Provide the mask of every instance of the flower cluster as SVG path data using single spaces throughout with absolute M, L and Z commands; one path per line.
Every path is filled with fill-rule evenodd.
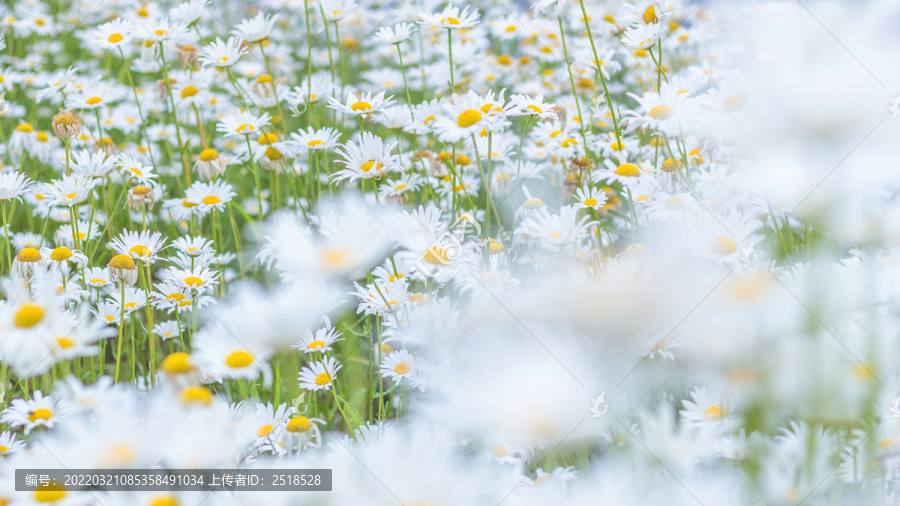
M 79 491 L 53 485 L 16 491 L 16 469 L 333 469 L 333 491 L 306 495 L 304 504 L 424 505 L 667 504 L 881 504 L 900 496 L 900 369 L 896 365 L 900 320 L 900 189 L 891 137 L 900 102 L 884 94 L 891 68 L 862 63 L 899 44 L 887 35 L 900 8 L 876 2 L 846 10 L 772 1 L 710 6 L 690 0 L 539 0 L 532 5 L 511 2 L 453 3 L 344 0 L 213 2 L 208 0 L 11 3 L 0 17 L 0 494 L 0 504 L 108 505 L 297 504 L 294 494 L 256 491 Z

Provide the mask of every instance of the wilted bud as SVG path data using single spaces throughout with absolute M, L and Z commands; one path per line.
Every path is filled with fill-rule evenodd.
M 48 262 L 42 256 L 38 249 L 29 247 L 25 247 L 16 256 L 13 261 L 12 268 L 17 275 L 23 279 L 30 280 L 34 273 L 37 267 L 43 267 Z
M 164 100 L 168 99 L 170 94 L 170 90 L 177 82 L 177 80 L 172 78 L 166 79 L 165 78 L 157 81 L 155 85 L 155 90 L 159 99 Z
M 122 281 L 132 287 L 137 281 L 139 273 L 136 265 L 133 259 L 127 255 L 120 254 L 113 257 L 108 264 L 108 271 L 111 281 L 115 283 Z
M 227 163 L 215 149 L 208 148 L 203 150 L 199 155 L 197 161 L 194 166 L 194 169 L 202 180 L 207 181 L 213 178 L 221 176 L 225 171 Z
M 52 127 L 55 134 L 59 139 L 64 140 L 73 138 L 78 136 L 81 130 L 80 122 L 78 120 L 73 114 L 65 111 L 60 111 L 52 120 Z
M 176 47 L 176 54 L 178 61 L 182 68 L 187 69 L 195 66 L 199 53 L 196 47 L 192 45 L 187 44 L 185 45 Z
M 148 208 L 152 208 L 158 197 L 156 189 L 148 186 L 140 185 L 130 189 L 128 195 L 128 203 L 133 209 L 138 210 L 145 206 Z
M 259 98 L 260 105 L 264 107 L 274 107 L 277 103 L 275 96 L 275 83 L 271 75 L 267 74 L 262 74 L 255 81 L 252 88 L 253 93 Z

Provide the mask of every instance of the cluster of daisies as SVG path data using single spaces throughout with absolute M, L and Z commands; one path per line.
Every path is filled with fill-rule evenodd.
M 433 1 L 383 3 L 376 0 L 217 2 L 206 0 L 44 2 L 27 0 L 3 9 L 0 23 L 0 504 L 109 505 L 262 504 L 473 505 L 614 504 L 880 504 L 900 497 L 900 375 L 895 364 L 900 324 L 900 180 L 888 166 L 890 141 L 873 136 L 874 149 L 844 186 L 830 186 L 821 167 L 844 164 L 871 122 L 892 129 L 878 92 L 860 93 L 875 76 L 816 52 L 823 47 L 804 8 L 789 2 L 756 2 L 721 23 L 715 7 L 687 0 L 539 0 L 531 5 L 500 1 L 465 6 Z M 331 492 L 74 491 L 56 485 L 16 492 L 15 469 L 69 468 L 334 469 Z M 870 6 L 864 32 L 890 18 L 886 6 Z M 762 79 L 756 68 L 784 71 L 783 81 Z M 793 86 L 807 78 L 829 88 Z

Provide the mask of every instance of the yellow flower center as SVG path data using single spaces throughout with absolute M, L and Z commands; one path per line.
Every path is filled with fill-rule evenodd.
M 152 191 L 152 189 L 148 187 L 143 185 L 135 186 L 132 190 L 133 195 L 142 196 L 149 195 Z
M 63 261 L 69 259 L 73 255 L 72 251 L 68 248 L 64 247 L 59 247 L 52 250 L 51 255 L 51 259 L 57 261 Z
M 448 264 L 452 261 L 449 252 L 437 246 L 431 246 L 425 253 L 423 257 L 429 263 L 437 265 L 444 265 Z
M 402 362 L 397 364 L 394 368 L 394 372 L 397 374 L 401 375 L 405 374 L 409 372 L 410 368 L 409 364 Z
M 461 113 L 458 117 L 457 122 L 459 127 L 463 128 L 467 128 L 479 122 L 483 117 L 481 112 L 477 110 L 471 109 L 467 109 Z
M 727 413 L 725 409 L 717 405 L 715 405 L 710 407 L 705 411 L 704 415 L 707 420 L 720 420 L 725 417 Z
M 217 204 L 221 202 L 220 198 L 214 195 L 211 195 L 207 196 L 202 199 L 202 203 L 206 205 L 213 205 Z
M 198 90 L 195 86 L 190 85 L 186 86 L 185 86 L 181 92 L 181 96 L 183 99 L 197 95 L 198 91 Z
M 628 163 L 624 163 L 626 164 L 619 165 L 615 172 L 618 175 L 628 177 L 636 177 L 640 175 L 640 171 L 636 165 Z
M 28 420 L 33 423 L 39 420 L 50 420 L 54 415 L 52 411 L 48 409 L 44 408 L 40 408 L 33 411 L 28 414 Z
M 586 198 L 583 203 L 587 206 L 592 207 L 597 205 L 597 200 L 593 198 Z
M 368 161 L 361 165 L 361 167 L 360 167 L 363 172 L 367 172 L 372 169 L 372 168 L 374 164 L 379 171 L 383 166 L 381 163 L 376 163 L 373 159 L 372 161 Z
M 111 34 L 108 38 L 109 43 L 117 43 L 123 40 L 123 35 L 118 33 L 113 33 L 115 34 Z
M 527 210 L 533 210 L 542 208 L 545 204 L 539 197 L 533 197 L 526 200 L 523 204 L 523 208 Z
M 286 430 L 289 432 L 306 432 L 312 427 L 312 423 L 307 417 L 303 416 L 298 416 L 291 419 L 286 426 Z
M 101 97 L 94 96 L 87 99 L 86 104 L 90 105 L 94 105 L 99 103 L 103 100 L 102 99 Z
M 504 446 L 500 445 L 493 445 L 490 450 L 492 454 L 498 458 L 501 458 L 507 455 L 507 451 Z
M 149 506 L 180 506 L 178 499 L 171 495 L 165 495 L 156 498 L 152 500 L 149 504 Z
M 726 236 L 719 236 L 714 238 L 710 242 L 710 249 L 715 253 L 721 255 L 727 255 L 733 253 L 736 249 L 737 246 L 734 240 Z
M 364 111 L 369 110 L 373 107 L 370 103 L 363 101 L 358 101 L 356 102 L 350 106 L 351 110 L 356 111 Z
M 273 426 L 269 424 L 264 424 L 266 425 L 262 425 L 256 432 L 257 437 L 265 437 L 269 435 L 272 431 L 274 427 Z
M 265 133 L 258 138 L 258 143 L 261 145 L 270 145 L 273 143 L 278 142 L 278 138 L 276 134 L 272 133 Z
M 249 366 L 254 361 L 252 356 L 247 350 L 237 350 L 226 356 L 225 364 L 232 368 L 241 368 Z
M 457 25 L 461 24 L 457 18 L 451 17 L 447 17 L 449 18 L 444 18 L 440 20 L 441 24 Z
M 30 247 L 26 247 L 21 250 L 17 255 L 16 259 L 21 262 L 36 262 L 41 260 L 41 256 L 38 250 Z
M 722 104 L 721 109 L 725 112 L 733 112 L 741 109 L 745 102 L 745 98 L 741 95 L 732 95 L 725 99 Z
M 320 340 L 315 340 L 311 342 L 310 342 L 307 348 L 310 349 L 319 349 L 324 347 L 325 346 L 325 342 Z
M 67 496 L 67 492 L 58 485 L 50 485 L 34 491 L 34 501 L 40 503 L 54 503 L 63 499 Z
M 133 256 L 136 255 L 139 257 L 144 258 L 151 256 L 151 250 L 147 246 L 141 245 L 136 245 L 129 250 L 129 254 Z
M 200 153 L 199 157 L 201 161 L 208 162 L 218 158 L 219 155 L 217 151 L 213 149 L 205 149 Z
M 644 12 L 642 18 L 645 24 L 652 24 L 657 22 L 658 18 L 654 6 L 649 6 Z
M 543 112 L 541 108 L 534 105 L 527 105 L 526 108 L 537 114 L 542 114 L 542 112 Z
M 180 394 L 180 400 L 185 404 L 199 404 L 210 405 L 212 402 L 213 395 L 211 391 L 201 386 L 191 386 L 183 389 Z
M 163 361 L 161 367 L 164 372 L 171 374 L 183 374 L 191 371 L 195 368 L 191 362 L 191 358 L 189 354 L 184 352 L 176 352 L 167 356 Z
M 245 132 L 243 131 L 247 130 L 251 130 L 249 131 L 255 130 L 254 126 L 250 124 L 242 124 L 235 130 L 239 133 Z
M 663 120 L 668 119 L 675 115 L 675 110 L 671 107 L 667 105 L 662 104 L 654 107 L 650 110 L 649 115 L 653 118 L 659 120 Z
M 185 277 L 184 281 L 186 285 L 193 287 L 197 287 L 203 285 L 204 283 L 202 279 L 196 276 L 190 276 L 186 278 Z
M 35 326 L 41 322 L 45 315 L 45 311 L 43 307 L 33 302 L 25 302 L 16 312 L 13 323 L 15 327 L 22 328 L 30 328 Z
M 315 383 L 320 386 L 324 386 L 330 382 L 330 376 L 326 373 L 322 373 L 316 376 Z
M 317 139 L 313 139 L 307 143 L 309 147 L 314 147 L 318 146 L 325 145 L 325 142 L 321 140 Z

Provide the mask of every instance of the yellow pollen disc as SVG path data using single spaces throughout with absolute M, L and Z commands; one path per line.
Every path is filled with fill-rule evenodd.
M 537 114 L 542 114 L 542 109 L 534 105 L 527 105 L 526 108 Z
M 400 375 L 406 374 L 410 370 L 410 366 L 407 363 L 401 362 L 394 367 L 394 372 Z
M 675 210 L 680 209 L 684 209 L 685 205 L 684 201 L 681 196 L 677 195 L 671 195 L 666 201 L 665 205 L 667 209 Z
M 551 239 L 559 239 L 561 236 L 561 231 L 556 231 L 547 236 Z
M 41 142 L 45 142 L 49 140 L 49 138 L 46 132 L 38 132 L 36 136 L 39 141 Z
M 23 124 L 19 124 L 16 128 L 17 131 L 26 133 L 30 133 L 34 131 L 34 127 L 30 124 L 26 123 L 21 123 Z
M 194 370 L 194 366 L 191 362 L 191 358 L 189 354 L 184 352 L 175 352 L 165 357 L 161 365 L 164 372 L 171 374 L 182 374 Z
M 331 269 L 338 268 L 345 265 L 351 257 L 348 250 L 341 248 L 328 248 L 323 252 L 320 264 L 320 266 L 325 269 Z
M 253 358 L 251 354 L 244 350 L 239 350 L 233 352 L 226 357 L 225 364 L 232 368 L 241 368 L 249 366 L 253 362 Z
M 213 149 L 205 149 L 200 153 L 199 157 L 201 161 L 208 162 L 218 158 L 218 152 Z
M 868 380 L 874 377 L 871 368 L 873 367 L 858 363 L 853 367 L 853 374 L 856 378 L 864 380 Z
M 73 199 L 77 197 L 77 193 L 72 193 L 65 195 L 64 199 Z
M 130 303 L 126 303 L 124 307 L 128 309 L 132 309 L 136 307 L 138 303 L 134 302 L 128 302 Z
M 289 432 L 307 432 L 312 426 L 312 424 L 308 418 L 304 416 L 298 416 L 291 419 L 286 426 L 286 430 Z
M 158 36 L 162 36 L 166 35 L 167 31 L 166 30 L 158 29 L 154 31 L 154 34 Z
M 510 65 L 512 62 L 512 58 L 506 55 L 501 55 L 497 60 L 498 64 L 506 66 L 506 65 Z
M 273 143 L 278 142 L 278 138 L 276 134 L 272 133 L 265 133 L 259 137 L 257 142 L 261 145 L 270 145 Z
M 111 258 L 107 266 L 116 268 L 117 269 L 124 269 L 129 271 L 135 268 L 134 261 L 130 256 L 126 255 L 117 255 Z M 134 248 L 131 249 L 134 251 Z
M 51 259 L 57 261 L 62 261 L 66 260 L 71 257 L 73 253 L 69 248 L 63 247 L 59 247 L 52 250 L 51 255 Z
M 325 142 L 321 140 L 317 139 L 313 139 L 307 143 L 309 147 L 315 147 L 325 145 Z
M 274 427 L 273 426 L 269 424 L 264 424 L 266 425 L 262 425 L 256 432 L 257 437 L 265 437 L 269 435 L 272 431 Z
M 136 245 L 129 250 L 129 254 L 133 256 L 136 255 L 139 257 L 144 258 L 151 256 L 151 250 L 147 246 L 141 245 Z
M 101 99 L 103 98 L 94 96 L 87 99 L 86 104 L 90 105 L 94 105 L 99 103 L 103 100 Z
M 536 197 L 533 197 L 526 200 L 523 204 L 523 208 L 529 210 L 533 210 L 542 208 L 545 204 L 541 199 Z
M 568 147 L 573 146 L 578 144 L 577 140 L 571 137 L 570 137 L 566 139 L 561 143 L 562 148 L 563 147 Z
M 427 125 L 435 119 L 434 115 L 430 115 L 424 120 L 424 124 Z
M 33 327 L 41 322 L 45 315 L 45 311 L 43 307 L 33 302 L 28 302 L 21 305 L 19 309 L 16 312 L 13 322 L 15 327 L 22 328 L 29 328 Z
M 710 249 L 715 253 L 722 255 L 727 255 L 733 253 L 736 249 L 737 246 L 734 240 L 726 236 L 718 236 L 710 241 Z
M 363 101 L 358 101 L 356 102 L 350 106 L 351 110 L 356 111 L 364 111 L 372 109 L 372 105 L 367 102 Z
M 203 198 L 202 203 L 206 205 L 213 205 L 217 204 L 221 202 L 220 198 L 214 195 L 210 195 Z
M 653 118 L 659 120 L 663 120 L 668 119 L 675 115 L 675 110 L 671 107 L 667 105 L 662 104 L 654 107 L 650 110 L 649 115 Z
M 592 207 L 597 205 L 597 200 L 593 198 L 586 198 L 583 203 L 587 206 Z
M 228 56 L 222 56 L 224 57 L 220 57 L 218 61 L 222 63 L 226 63 L 228 60 Z
M 343 14 L 343 11 L 339 10 L 335 10 L 332 12 L 332 16 L 338 16 Z
M 98 284 L 104 284 L 107 282 L 103 279 L 99 278 L 94 278 L 96 279 L 93 279 L 89 282 L 93 285 Z
M 640 175 L 640 172 L 637 166 L 633 164 L 627 163 L 625 164 L 619 165 L 615 172 L 618 175 L 628 177 L 636 177 Z
M 210 405 L 212 401 L 213 395 L 211 391 L 201 386 L 191 386 L 182 390 L 180 394 L 180 400 L 185 404 L 199 404 Z
M 61 337 L 57 338 L 57 343 L 59 347 L 63 349 L 67 349 L 71 348 L 75 345 L 74 341 L 66 337 Z
M 54 415 L 52 411 L 48 409 L 44 408 L 39 408 L 29 413 L 28 418 L 29 422 L 35 422 L 38 420 L 47 420 L 51 419 Z
M 441 24 L 458 25 L 460 24 L 458 19 L 456 18 L 451 17 L 447 18 L 443 18 L 441 21 Z
M 497 242 L 491 242 L 489 248 L 490 255 L 491 254 L 498 254 L 503 253 L 505 249 L 503 245 L 501 243 Z
M 423 257 L 426 261 L 432 264 L 439 265 L 437 264 L 445 265 L 450 263 L 452 259 L 447 251 L 437 246 L 431 246 L 425 253 Z
M 176 292 L 171 294 L 166 297 L 166 300 L 173 301 L 171 300 L 179 301 L 183 300 L 185 296 L 180 293 Z
M 483 118 L 482 113 L 477 110 L 471 109 L 467 109 L 461 113 L 458 117 L 457 122 L 459 127 L 463 128 L 467 128 L 479 122 Z
M 654 6 L 649 6 L 644 12 L 642 18 L 645 24 L 652 24 L 657 22 L 658 18 L 656 14 Z
M 722 104 L 721 109 L 726 112 L 733 112 L 741 109 L 745 102 L 745 98 L 741 95 L 732 95 L 725 99 Z
M 258 83 L 271 83 L 273 80 L 271 75 L 267 74 L 263 74 L 258 77 L 257 80 Z
M 34 501 L 40 503 L 55 503 L 66 498 L 67 492 L 58 485 L 48 485 L 48 486 L 34 491 Z
M 194 287 L 200 286 L 204 284 L 204 283 L 201 278 L 200 278 L 196 276 L 190 276 L 186 278 L 185 277 L 184 281 L 186 285 Z
M 40 261 L 42 257 L 37 249 L 30 247 L 23 248 L 17 255 L 16 258 L 19 262 L 35 262 Z
M 373 165 L 376 165 L 376 169 L 380 169 L 384 166 L 380 163 L 377 163 L 377 166 L 375 161 L 368 161 L 363 164 L 362 164 L 360 168 L 363 172 L 367 172 L 372 169 Z
M 457 165 L 466 166 L 471 164 L 471 162 L 470 158 L 465 155 L 462 155 L 462 154 L 457 156 Z
M 176 497 L 169 495 L 165 495 L 163 496 L 157 497 L 150 502 L 148 506 L 180 506 L 180 504 Z
M 194 86 L 188 85 L 189 86 L 185 86 L 181 92 L 181 96 L 182 98 L 186 98 L 194 96 L 198 93 L 198 89 Z
M 720 406 L 716 405 L 712 406 L 706 410 L 704 415 L 707 420 L 720 420 L 726 416 L 726 410 Z
M 250 131 L 255 130 L 254 126 L 250 124 L 243 124 L 237 127 L 236 132 L 241 133 L 245 131 L 245 129 Z
M 517 28 L 515 25 L 510 25 L 505 28 L 505 32 L 510 33 L 515 32 Z
M 325 346 L 325 342 L 320 340 L 315 340 L 311 342 L 310 342 L 307 348 L 308 349 L 319 349 L 324 347 Z
M 152 189 L 146 186 L 141 185 L 134 187 L 132 190 L 132 194 L 135 195 L 140 196 L 144 196 L 150 194 L 152 191 Z
M 662 170 L 667 173 L 675 171 L 677 168 L 676 162 L 673 159 L 669 158 L 664 161 L 661 167 Z
M 507 452 L 505 448 L 501 445 L 493 445 L 490 450 L 493 455 L 499 458 L 501 458 L 507 455 Z
M 896 446 L 900 442 L 900 438 L 894 437 L 889 437 L 879 442 L 879 446 L 882 448 L 887 448 L 892 446 Z
M 315 383 L 320 386 L 324 386 L 330 382 L 330 376 L 326 373 L 322 373 L 316 376 Z
M 397 186 L 394 189 L 395 192 L 398 192 L 402 190 L 408 186 L 405 184 L 401 184 Z

